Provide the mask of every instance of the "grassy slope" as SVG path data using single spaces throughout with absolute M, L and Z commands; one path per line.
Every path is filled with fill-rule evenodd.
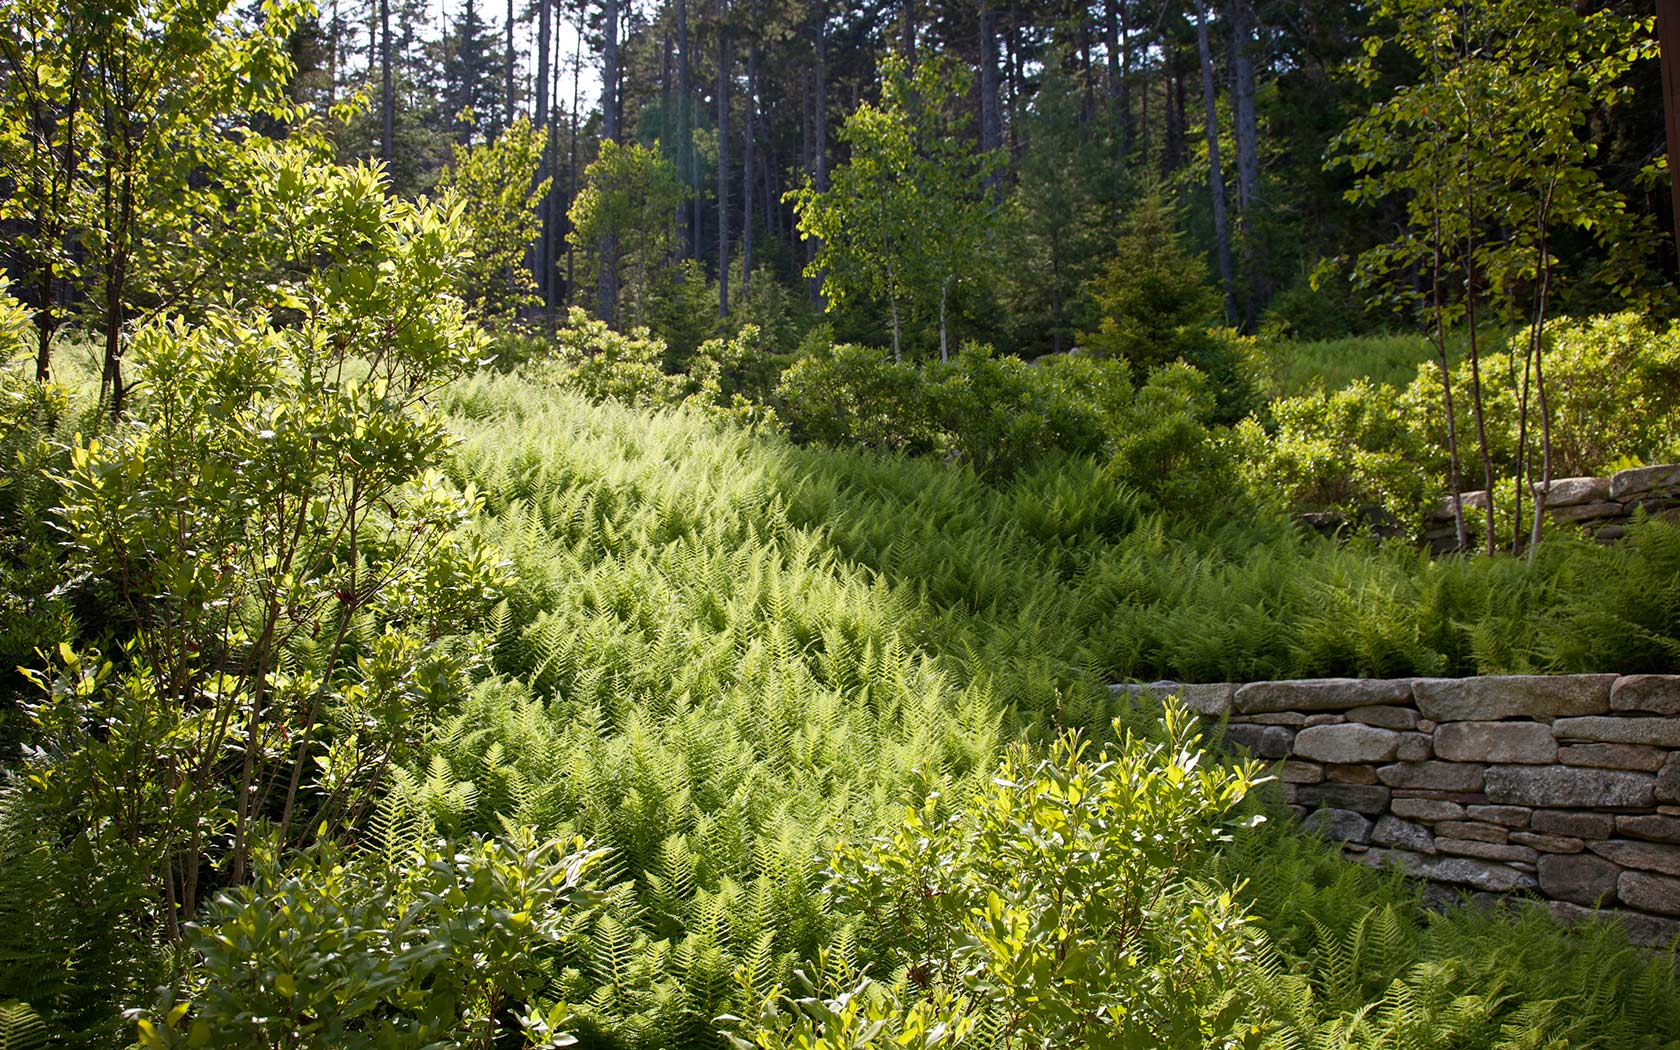
M 442 741 L 431 772 L 405 789 L 450 827 L 492 829 L 504 818 L 585 833 L 614 848 L 624 884 L 617 909 L 583 938 L 560 990 L 599 1021 L 587 1044 L 705 1045 L 711 1017 L 736 1009 L 730 977 L 737 965 L 767 959 L 785 968 L 825 943 L 847 945 L 846 923 L 820 891 L 826 844 L 891 822 L 897 798 L 934 788 L 958 796 L 990 769 L 1000 741 L 1074 725 L 1101 729 L 1115 713 L 1102 681 L 1171 673 L 1188 680 L 1312 673 L 1455 672 L 1506 660 L 1564 667 L 1573 658 L 1545 638 L 1540 608 L 1566 597 L 1580 566 L 1442 562 L 1307 543 L 1266 522 L 1180 538 L 1085 463 L 1042 470 L 997 491 L 950 465 L 811 450 L 722 427 L 685 412 L 649 413 L 589 404 L 536 383 L 485 375 L 458 386 L 450 400 L 464 444 L 452 471 L 487 497 L 480 526 L 512 559 L 521 581 L 497 614 L 499 683 L 487 684 Z M 1457 969 L 1424 985 L 1478 994 L 1493 978 L 1489 953 L 1466 945 L 1512 935 L 1484 918 L 1420 927 L 1407 892 L 1286 837 L 1237 844 L 1229 877 L 1263 874 L 1249 888 L 1297 984 L 1276 983 L 1304 1033 L 1382 997 L 1392 976 L 1431 959 Z M 1561 950 L 1556 931 L 1525 929 L 1511 1009 L 1585 988 L 1566 979 L 1577 962 L 1618 981 L 1654 980 L 1665 995 L 1675 986 L 1612 943 Z M 1314 919 L 1332 940 L 1355 937 L 1368 908 L 1392 904 L 1405 958 L 1346 963 L 1349 973 L 1317 973 L 1340 957 L 1311 943 Z M 1604 1007 L 1593 1031 L 1657 1024 L 1651 1013 Z M 1578 551 L 1609 573 L 1618 554 Z M 1672 1008 L 1660 1028 L 1680 1035 Z

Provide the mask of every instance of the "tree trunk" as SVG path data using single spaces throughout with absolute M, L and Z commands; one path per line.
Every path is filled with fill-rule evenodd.
M 579 85 L 582 58 L 583 28 L 581 13 L 574 45 L 571 103 L 569 114 L 568 165 L 568 185 L 567 202 L 576 201 L 578 179 Z M 567 241 L 566 306 L 569 312 L 575 301 L 575 245 L 568 234 Z
M 678 53 L 677 66 L 676 162 L 679 174 L 688 190 L 696 188 L 695 166 L 691 120 L 691 110 L 693 94 L 689 31 L 686 0 L 675 0 L 675 9 Z M 686 258 L 698 256 L 697 230 L 689 220 L 690 212 L 687 202 L 678 204 L 677 222 L 683 233 L 683 252 Z
M 729 157 L 730 75 L 730 38 L 725 21 L 727 14 L 727 0 L 717 0 L 718 36 L 718 66 L 716 91 L 718 158 L 717 185 L 717 212 L 718 218 L 717 249 L 718 312 L 720 318 L 729 316 L 729 270 L 730 226 L 729 203 L 730 198 Z
M 512 126 L 516 115 L 515 80 L 515 48 L 514 31 L 515 19 L 514 0 L 508 0 L 506 15 L 506 50 L 505 87 L 506 96 L 504 128 Z
M 818 5 L 818 23 L 816 41 L 816 60 L 814 74 L 812 156 L 815 186 L 818 192 L 827 192 L 829 185 L 826 145 L 827 139 L 827 38 L 826 34 L 827 12 L 826 1 Z M 811 279 L 810 290 L 812 303 L 820 307 L 825 305 L 821 275 Z M 808 259 L 813 260 L 820 246 L 815 238 L 807 240 Z M 896 309 L 895 305 L 895 331 L 896 327 Z
M 394 162 L 394 99 L 391 39 L 389 19 L 390 0 L 379 0 L 380 42 L 380 59 L 382 86 L 381 108 L 382 112 L 382 158 L 388 170 Z
M 461 80 L 458 112 L 463 115 L 456 118 L 460 121 L 459 140 L 462 145 L 471 145 L 472 131 L 477 119 L 476 114 L 468 115 L 472 104 L 475 74 L 476 26 L 476 13 L 475 0 L 466 0 L 464 8 L 462 26 L 458 44 L 461 67 Z
M 1201 66 L 1209 166 L 1209 185 L 1217 253 L 1227 322 L 1234 324 L 1236 317 L 1229 232 L 1226 215 L 1223 180 L 1219 155 L 1219 132 L 1217 114 L 1215 82 L 1204 0 L 1196 0 L 1197 35 Z
M 981 130 L 981 148 L 985 153 L 999 150 L 1002 146 L 1002 128 L 999 93 L 999 79 L 997 65 L 996 12 L 991 2 L 981 5 L 979 16 L 980 52 Z M 988 174 L 987 187 L 995 197 L 1001 192 L 1001 165 Z
M 1261 267 L 1257 258 L 1261 246 L 1253 228 L 1257 213 L 1259 189 L 1259 168 L 1253 56 L 1254 36 L 1252 0 L 1231 0 L 1233 101 L 1234 128 L 1237 157 L 1237 203 L 1244 256 L 1244 271 L 1248 287 L 1243 306 L 1245 327 L 1252 330 L 1266 297 L 1266 289 L 1260 286 Z
M 545 144 L 542 165 L 537 174 L 539 184 L 545 178 L 551 179 L 549 189 L 539 203 L 541 230 L 535 256 L 535 275 L 545 314 L 551 316 L 555 298 L 553 294 L 553 253 L 555 232 L 553 179 L 556 136 L 551 132 Z M 536 80 L 533 91 L 533 122 L 538 131 L 548 127 L 550 120 L 552 38 L 553 34 L 552 0 L 537 0 L 538 28 L 538 46 Z
M 743 303 L 749 298 L 752 278 L 754 219 L 755 141 L 757 134 L 757 104 L 759 43 L 755 35 L 749 49 L 747 64 L 747 88 L 745 104 L 743 144 L 742 201 L 743 220 L 741 234 L 743 263 L 739 290 Z M 760 16 L 755 3 L 754 19 L 755 33 Z
M 901 0 L 900 49 L 901 57 L 912 67 L 917 63 L 917 27 L 914 0 Z
M 604 38 L 602 52 L 601 98 L 604 140 L 615 142 L 619 140 L 617 87 L 618 83 L 618 26 L 619 18 L 617 0 L 604 0 Z M 618 247 L 616 235 L 602 236 L 600 247 L 600 261 L 597 284 L 597 317 L 611 326 L 616 326 L 616 310 L 618 298 Z
M 941 362 L 949 361 L 948 318 L 948 294 L 953 275 L 948 274 L 942 282 L 939 313 Z

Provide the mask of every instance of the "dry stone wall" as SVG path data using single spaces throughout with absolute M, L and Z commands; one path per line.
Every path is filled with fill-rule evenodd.
M 1680 463 L 1633 468 L 1605 477 L 1574 477 L 1553 480 L 1546 501 L 1546 515 L 1552 524 L 1575 526 L 1597 541 L 1611 543 L 1625 535 L 1627 525 L 1639 512 L 1680 521 Z M 1450 497 L 1437 504 L 1426 516 L 1423 539 L 1436 554 L 1457 549 L 1457 537 Z M 1479 534 L 1487 503 L 1485 489 L 1461 494 L 1468 531 Z
M 1657 945 L 1680 939 L 1680 675 L 1491 676 L 1456 679 L 1332 679 L 1191 685 L 1167 682 L 1114 687 L 1138 695 L 1175 695 L 1218 727 L 1224 740 L 1274 764 L 1288 802 L 1308 828 L 1342 843 L 1347 855 L 1372 866 L 1392 866 L 1437 885 L 1437 893 L 1524 895 L 1547 899 L 1555 912 L 1572 921 L 1596 909 L 1614 909 L 1636 942 Z

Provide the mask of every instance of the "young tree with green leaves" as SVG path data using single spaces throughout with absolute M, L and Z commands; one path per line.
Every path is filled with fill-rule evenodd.
M 1538 498 L 1530 541 L 1537 540 L 1550 473 L 1549 424 L 1542 357 L 1548 304 L 1558 279 L 1551 234 L 1566 227 L 1589 231 L 1608 246 L 1630 235 L 1625 201 L 1587 165 L 1597 150 L 1588 120 L 1627 96 L 1626 73 L 1633 63 L 1654 54 L 1649 22 L 1608 11 L 1585 14 L 1542 0 L 1466 0 L 1446 7 L 1423 0 L 1385 0 L 1379 10 L 1398 27 L 1393 40 L 1420 74 L 1354 122 L 1333 143 L 1332 163 L 1349 166 L 1357 179 L 1349 200 L 1372 205 L 1392 201 L 1402 205 L 1406 221 L 1397 237 L 1358 256 L 1354 276 L 1374 300 L 1428 315 L 1445 392 L 1454 503 L 1461 547 L 1467 540 L 1459 496 L 1461 477 L 1450 385 L 1449 333 L 1462 326 L 1467 344 L 1479 457 L 1487 499 L 1485 549 L 1494 551 L 1495 483 L 1481 386 L 1479 326 L 1491 311 L 1531 324 L 1520 409 L 1526 444 L 1529 381 L 1531 372 L 1541 418 L 1541 477 L 1535 485 L 1532 463 L 1514 479 L 1519 519 L 1522 489 L 1533 486 Z M 1372 37 L 1353 69 L 1367 85 L 1380 80 L 1385 47 L 1382 38 Z M 1418 270 L 1429 274 L 1426 291 L 1409 284 L 1405 276 Z
M 464 265 L 464 296 L 482 319 L 515 320 L 525 308 L 539 304 L 538 281 L 527 265 L 527 255 L 542 233 L 537 205 L 549 191 L 551 178 L 536 179 L 549 132 L 536 128 L 522 116 L 490 144 L 474 149 L 455 147 L 453 166 L 443 171 L 438 185 L 446 208 L 459 208 L 472 233 L 472 257 Z
M 231 0 L 131 0 L 113 5 L 82 0 L 19 0 L 8 6 L 8 23 L 20 30 L 0 45 L 9 85 L 0 95 L 0 172 L 20 188 L 0 203 L 0 218 L 18 221 L 27 234 L 22 245 L 37 283 L 38 373 L 48 373 L 51 335 L 66 318 L 54 304 L 53 281 L 67 280 L 104 343 L 102 386 L 113 417 L 123 410 L 126 387 L 122 366 L 125 332 L 131 321 L 201 291 L 205 272 L 219 264 L 199 250 L 195 235 L 224 209 L 225 197 L 214 188 L 215 178 L 245 146 L 259 120 L 284 125 L 300 115 L 286 94 L 294 70 L 288 39 L 307 8 L 300 2 L 284 0 L 265 6 L 263 19 L 249 22 L 233 16 Z
M 948 60 L 934 58 L 912 69 L 896 58 L 884 61 L 881 103 L 862 103 L 841 128 L 838 136 L 851 150 L 849 161 L 833 170 L 828 190 L 819 190 L 813 179 L 791 194 L 801 234 L 818 245 L 815 258 L 805 269 L 807 277 L 820 277 L 829 311 L 863 300 L 885 300 L 890 311 L 894 358 L 900 360 L 904 313 L 911 309 L 938 317 L 942 360 L 949 357 L 949 311 L 952 294 L 963 279 L 981 267 L 998 216 L 986 182 L 1001 158 L 995 153 L 976 154 L 959 129 L 958 101 L 967 97 L 967 74 Z

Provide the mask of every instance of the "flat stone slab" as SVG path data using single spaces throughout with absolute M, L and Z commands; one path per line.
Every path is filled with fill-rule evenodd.
M 1618 675 L 1530 675 L 1526 676 L 1482 676 L 1456 679 L 1420 678 L 1412 681 L 1412 692 L 1422 716 L 1436 722 L 1485 721 L 1524 717 L 1548 722 L 1560 717 L 1603 714 L 1609 710 L 1610 690 Z
M 1680 817 L 1657 814 L 1620 815 L 1616 820 L 1616 832 L 1626 837 L 1668 843 L 1680 844 Z
M 1605 808 L 1648 808 L 1654 804 L 1655 777 L 1650 774 L 1580 767 L 1536 766 L 1494 766 L 1487 769 L 1484 779 L 1484 790 L 1489 801 L 1499 804 L 1538 806 Z
M 1234 683 L 1189 684 L 1172 681 L 1158 681 L 1144 684 L 1120 684 L 1109 687 L 1114 693 L 1124 692 L 1134 698 L 1146 695 L 1161 699 L 1171 696 L 1178 697 L 1185 706 L 1203 715 L 1214 718 L 1222 717 L 1230 711 L 1232 695 L 1236 687 Z
M 1587 839 L 1604 839 L 1610 836 L 1615 826 L 1615 818 L 1609 814 L 1576 812 L 1565 810 L 1536 810 L 1530 819 L 1530 826 L 1533 830 L 1550 834 L 1563 835 Z
M 1618 881 L 1618 894 L 1624 903 L 1643 910 L 1671 916 L 1680 916 L 1680 879 L 1651 874 L 1638 871 L 1627 871 L 1622 873 Z
M 1680 719 L 1659 717 L 1604 716 L 1558 718 L 1551 726 L 1558 740 L 1596 742 L 1652 746 L 1663 748 L 1680 748 Z
M 1395 757 L 1400 741 L 1400 734 L 1393 730 L 1357 723 L 1304 727 L 1294 740 L 1294 757 L 1316 761 L 1339 764 L 1385 762 Z
M 1366 706 L 1408 703 L 1412 696 L 1410 679 L 1371 679 L 1329 678 L 1248 683 L 1237 688 L 1234 697 L 1234 708 L 1241 713 L 1259 713 L 1285 711 L 1343 711 Z
M 1624 711 L 1673 716 L 1680 716 L 1680 675 L 1641 674 L 1625 676 L 1617 679 L 1611 691 L 1611 709 L 1620 712 Z
M 1534 722 L 1504 722 L 1471 721 L 1442 723 L 1434 735 L 1434 752 L 1439 758 L 1451 761 L 1535 764 L 1548 764 L 1556 760 L 1558 748 L 1550 726 Z
M 1558 760 L 1566 765 L 1654 772 L 1658 771 L 1666 761 L 1668 753 L 1665 749 L 1649 746 L 1611 743 L 1581 743 L 1564 746 L 1558 750 Z
M 1586 503 L 1607 501 L 1610 497 L 1610 479 L 1603 477 L 1573 477 L 1552 480 L 1549 491 L 1545 495 L 1546 507 L 1560 507 Z M 1537 484 L 1532 487 L 1537 499 L 1541 494 L 1542 486 Z
M 1372 833 L 1372 821 L 1354 811 L 1334 808 L 1324 808 L 1309 814 L 1302 822 L 1302 827 L 1309 832 L 1330 840 L 1343 843 L 1364 843 L 1369 841 Z
M 1680 464 L 1668 464 L 1634 468 L 1617 472 L 1610 477 L 1610 498 L 1619 501 L 1649 492 L 1680 486 Z
M 1411 708 L 1391 705 L 1371 705 L 1349 709 L 1346 714 L 1346 720 L 1394 730 L 1415 730 L 1419 720 L 1417 712 Z
M 1370 842 L 1379 845 L 1396 847 L 1426 854 L 1436 853 L 1434 836 L 1426 826 L 1391 815 L 1380 817 L 1370 835 Z
M 1381 782 L 1393 788 L 1416 789 L 1428 789 L 1451 792 L 1475 792 L 1483 789 L 1485 767 L 1479 764 L 1455 763 L 1440 761 L 1425 761 L 1413 763 L 1399 763 L 1380 767 L 1377 772 Z
M 1296 802 L 1310 807 L 1322 804 L 1335 808 L 1346 809 L 1368 815 L 1378 815 L 1385 811 L 1390 799 L 1390 791 L 1387 787 L 1329 783 L 1298 786 L 1296 793 Z
M 1510 892 L 1515 890 L 1535 888 L 1538 884 L 1536 877 L 1499 863 L 1464 857 L 1431 856 L 1404 850 L 1386 850 L 1372 849 L 1365 855 L 1369 864 L 1392 864 L 1408 875 L 1494 892 Z
M 1594 853 L 1626 868 L 1655 872 L 1670 876 L 1680 876 L 1680 846 L 1651 842 L 1613 839 L 1589 844 L 1588 848 Z
M 1593 854 L 1552 854 L 1543 856 L 1537 861 L 1539 887 L 1547 896 L 1580 905 L 1591 906 L 1615 902 L 1617 881 L 1622 870 L 1614 864 Z

